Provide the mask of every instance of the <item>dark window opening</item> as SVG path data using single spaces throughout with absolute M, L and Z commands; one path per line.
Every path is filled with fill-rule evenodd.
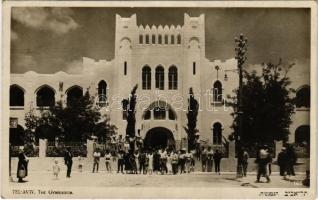
M 197 74 L 196 73 L 196 62 L 193 62 L 193 75 Z
M 160 90 L 164 90 L 164 68 L 162 66 L 158 66 L 156 69 L 156 70 L 155 76 L 156 88 Z
M 178 85 L 177 82 L 178 84 L 178 77 L 177 68 L 174 66 L 173 66 L 169 68 L 168 77 L 169 81 L 168 79 L 169 85 L 169 90 L 176 90 Z
M 145 66 L 144 68 L 143 66 L 142 73 L 142 89 L 146 90 L 150 90 L 151 88 L 151 68 L 149 66 Z
M 222 142 L 222 126 L 221 124 L 217 122 L 217 124 L 216 122 L 213 126 L 213 144 L 220 145 Z
M 10 87 L 10 106 L 24 106 L 24 91 L 19 87 L 15 85 L 11 86 Z
M 55 93 L 52 88 L 51 88 L 47 86 L 43 86 L 42 88 L 37 91 L 36 105 L 39 107 L 44 107 L 51 106 L 55 104 Z
M 124 75 L 127 75 L 127 62 L 125 60 L 124 65 Z

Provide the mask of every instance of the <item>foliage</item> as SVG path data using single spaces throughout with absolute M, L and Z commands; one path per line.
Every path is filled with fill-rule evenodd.
M 128 99 L 124 99 L 122 102 L 123 106 L 123 110 L 127 112 L 127 116 L 126 121 L 127 119 L 126 135 L 133 137 L 135 136 L 135 128 L 136 120 L 135 116 L 136 110 L 135 112 L 136 100 L 136 96 L 137 98 L 136 91 L 139 85 L 135 85 Z
M 196 129 L 197 122 L 197 118 L 199 106 L 199 104 L 198 102 L 194 97 L 193 89 L 191 87 L 189 91 L 188 107 L 187 118 L 188 120 L 187 127 L 184 127 L 185 130 L 188 136 L 188 149 L 189 151 L 195 149 L 195 135 L 198 131 L 197 127 Z
M 289 87 L 290 85 L 290 81 L 287 75 L 293 64 L 286 66 L 282 65 L 282 60 L 280 59 L 277 65 L 270 62 L 262 65 L 262 70 L 261 75 L 257 75 L 256 71 L 250 72 L 244 70 L 244 79 L 242 87 L 242 114 L 241 112 L 242 120 L 241 140 L 244 142 L 257 142 L 262 143 L 271 142 L 274 140 L 281 140 L 285 141 L 288 139 L 289 129 L 291 122 L 291 116 L 294 112 L 294 100 L 291 96 L 295 91 Z M 232 115 L 234 119 L 232 126 L 235 135 L 239 135 L 239 119 L 238 106 L 236 102 L 236 97 L 232 97 L 228 97 L 231 99 L 230 105 L 232 105 L 234 109 Z M 236 89 L 236 95 L 237 97 L 238 92 Z
M 88 89 L 83 97 L 77 99 L 73 99 L 71 105 L 70 103 L 67 107 L 63 107 L 62 101 L 58 101 L 57 104 L 50 107 L 49 110 L 41 110 L 40 116 L 35 116 L 33 112 L 30 111 L 26 118 L 26 123 L 27 129 L 35 133 L 37 138 L 45 138 L 50 141 L 54 141 L 55 137 L 59 137 L 63 141 L 70 142 L 68 141 L 76 142 L 85 141 L 89 137 L 96 131 L 98 136 L 102 137 L 103 130 L 105 134 L 110 133 L 115 133 L 117 128 L 113 125 L 110 124 L 109 120 L 105 117 L 104 121 L 101 121 L 102 117 L 98 109 L 94 104 L 94 98 L 90 95 Z M 103 136 L 104 139 L 107 136 Z

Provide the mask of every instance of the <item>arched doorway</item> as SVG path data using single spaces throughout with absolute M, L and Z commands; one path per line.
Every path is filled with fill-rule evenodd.
M 173 135 L 173 133 L 168 129 L 161 127 L 157 127 L 149 130 L 146 135 L 144 141 L 144 147 L 147 149 L 153 149 L 166 148 L 166 147 L 170 148 L 174 148 L 175 146 L 175 141 Z
M 310 144 L 310 126 L 308 125 L 304 125 L 300 126 L 296 129 L 295 134 L 295 141 L 296 143 L 300 143 L 307 142 L 305 143 Z

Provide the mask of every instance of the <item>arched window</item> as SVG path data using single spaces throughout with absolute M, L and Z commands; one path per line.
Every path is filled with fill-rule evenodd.
M 222 142 L 222 125 L 218 122 L 217 122 L 213 124 L 213 144 L 220 145 Z
M 144 120 L 149 120 L 151 117 L 151 111 L 150 110 L 146 110 L 144 113 Z
M 145 38 L 146 41 L 144 42 L 147 44 L 149 44 L 150 40 L 149 42 L 149 35 L 147 34 Z
M 150 90 L 151 88 L 151 68 L 148 66 L 144 66 L 142 69 L 142 89 L 146 90 Z
M 306 142 L 308 145 L 310 142 L 310 126 L 308 125 L 303 125 L 301 126 L 300 126 L 296 129 L 295 134 L 295 143 L 301 143 Z
M 158 35 L 158 44 L 162 44 L 162 35 Z
M 175 42 L 175 36 L 173 35 L 171 35 L 171 44 L 174 44 Z
M 75 104 L 83 95 L 83 89 L 81 87 L 77 86 L 73 86 L 66 91 L 67 97 L 67 106 L 71 106 Z
M 220 81 L 216 81 L 213 86 L 213 98 L 214 102 L 221 103 L 223 98 L 222 97 L 222 85 Z
M 101 80 L 98 84 L 98 104 L 101 108 L 102 107 L 106 106 L 107 98 L 107 83 L 103 80 Z
M 310 88 L 309 86 L 305 86 L 303 87 L 296 92 L 296 106 L 297 108 L 304 107 L 309 108 L 310 106 Z
M 181 44 L 181 35 L 179 33 L 177 36 L 177 44 Z
M 175 90 L 177 89 L 178 77 L 177 68 L 175 66 L 171 66 L 169 69 L 168 75 L 169 83 L 169 89 L 171 90 Z
M 154 113 L 154 119 L 161 120 L 165 119 L 166 117 L 166 112 L 165 108 L 159 107 L 155 107 L 153 111 Z
M 54 89 L 46 85 L 45 86 L 41 86 L 41 87 L 36 93 L 36 105 L 40 107 L 42 107 L 51 106 L 55 104 L 55 93 Z
M 152 38 L 152 44 L 156 44 L 156 37 L 153 33 Z
M 11 87 L 10 85 L 10 106 L 24 106 L 24 92 L 22 88 L 16 85 L 12 85 Z
M 143 35 L 140 34 L 139 37 L 139 43 L 142 44 L 143 44 Z
M 165 35 L 164 40 L 165 38 L 165 44 L 168 44 L 168 35 Z
M 155 76 L 156 88 L 160 90 L 164 90 L 164 68 L 162 66 L 158 66 L 156 69 Z

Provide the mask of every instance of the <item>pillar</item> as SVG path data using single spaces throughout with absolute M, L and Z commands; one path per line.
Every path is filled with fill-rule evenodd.
M 96 143 L 94 139 L 90 140 L 92 139 L 87 139 L 87 158 L 93 158 L 94 148 L 95 150 Z
M 235 141 L 229 141 L 229 158 L 235 158 Z
M 276 159 L 279 153 L 280 152 L 281 152 L 283 146 L 283 142 L 281 141 L 275 141 L 275 153 L 276 157 L 275 155 Z
M 39 157 L 42 158 L 46 157 L 47 145 L 47 139 L 39 139 Z

